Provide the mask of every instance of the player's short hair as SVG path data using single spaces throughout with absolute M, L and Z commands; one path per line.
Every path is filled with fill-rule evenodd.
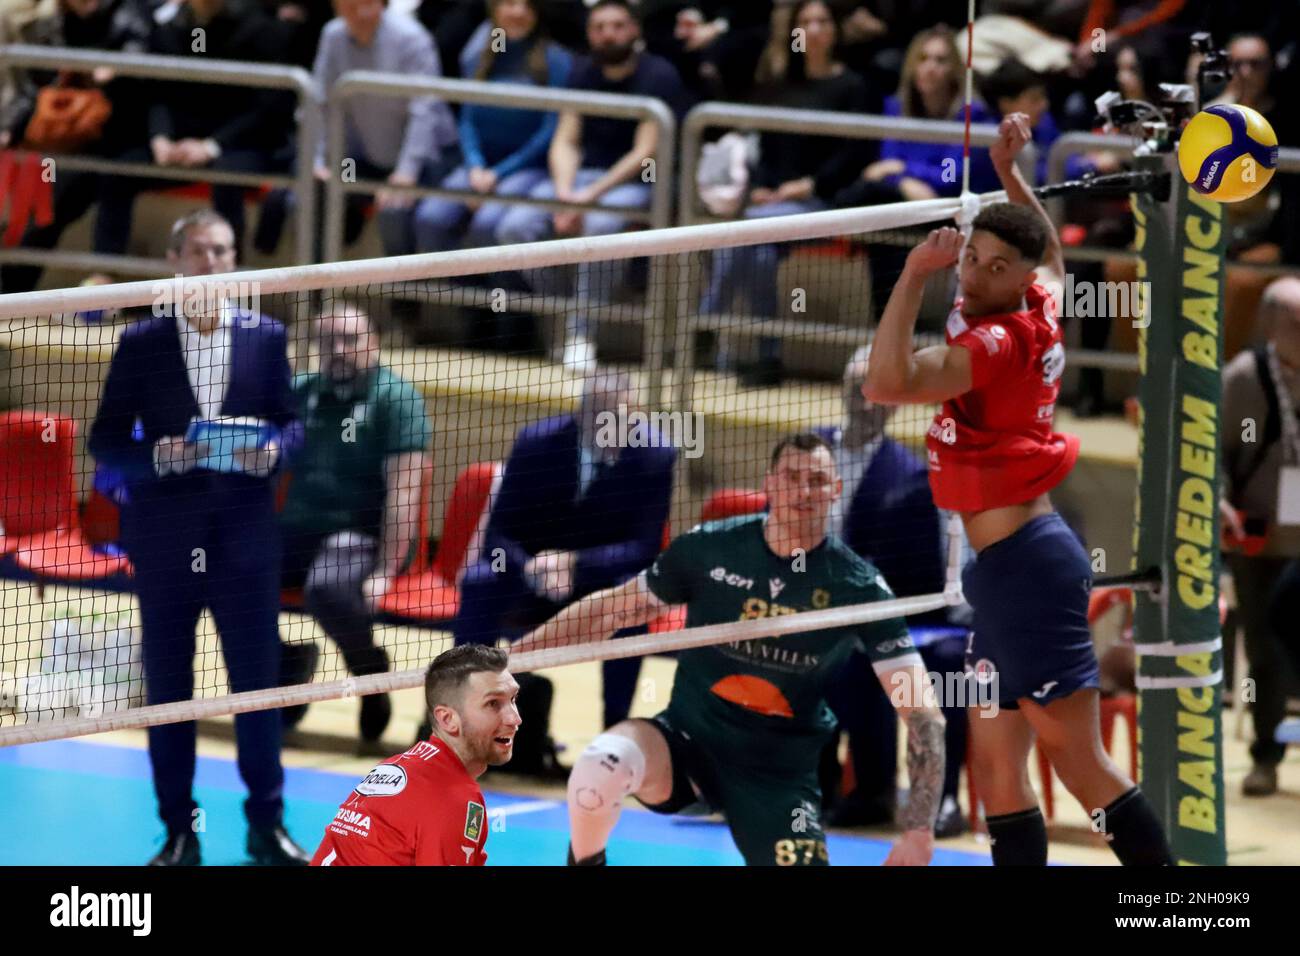
M 425 678 L 425 689 L 426 703 L 430 714 L 438 704 L 456 707 L 461 706 L 461 693 L 465 683 L 472 674 L 480 672 L 500 673 L 506 669 L 508 660 L 507 652 L 498 648 L 474 644 L 465 644 L 448 650 L 437 656 L 428 667 Z
M 622 9 L 636 22 L 640 24 L 642 20 L 639 1 L 635 0 L 597 0 L 589 5 L 587 14 L 588 18 L 601 9 L 611 7 Z
M 783 452 L 788 448 L 793 448 L 800 451 L 812 451 L 819 447 L 824 448 L 829 453 L 833 454 L 830 444 L 816 432 L 806 431 L 789 435 L 779 440 L 773 451 L 770 461 L 769 470 L 774 470 Z
M 187 236 L 192 229 L 213 225 L 222 225 L 231 230 L 233 235 L 233 229 L 228 221 L 221 215 L 210 209 L 200 209 L 185 215 L 174 222 L 170 232 L 168 244 L 168 251 L 178 255 L 182 252 Z
M 1015 99 L 1027 91 L 1036 87 L 1046 87 L 1046 81 L 1043 75 L 1031 69 L 1016 57 L 1006 57 L 997 68 L 982 81 L 981 88 L 985 101 L 995 108 L 1002 99 Z
M 995 203 L 984 208 L 973 221 L 972 229 L 987 232 L 1016 249 L 1022 257 L 1035 265 L 1041 262 L 1048 243 L 1047 227 L 1038 213 L 1028 207 L 1011 203 Z

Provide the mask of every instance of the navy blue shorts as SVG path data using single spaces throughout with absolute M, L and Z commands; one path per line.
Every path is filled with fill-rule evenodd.
M 966 653 L 966 668 L 979 683 L 990 684 L 996 674 L 996 697 L 1000 708 L 1016 709 L 1018 699 L 1029 698 L 1044 704 L 1087 687 L 1099 688 L 1099 669 L 1087 617 L 1092 578 L 1090 561 L 1080 541 L 1056 512 L 1033 519 L 1010 536 L 984 549 L 963 571 L 963 591 L 974 612 L 973 632 Z

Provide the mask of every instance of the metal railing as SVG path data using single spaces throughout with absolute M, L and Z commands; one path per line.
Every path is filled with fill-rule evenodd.
M 695 193 L 695 172 L 700 156 L 705 130 L 715 128 L 760 132 L 792 133 L 880 141 L 887 139 L 959 145 L 964 142 L 965 128 L 964 123 L 878 115 L 808 110 L 782 110 L 778 112 L 765 108 L 725 102 L 704 102 L 690 110 L 682 124 L 682 158 L 678 194 L 679 223 L 685 225 L 718 218 L 699 213 Z M 971 128 L 972 146 L 987 147 L 997 140 L 997 126 L 993 124 L 974 124 Z M 1020 156 L 1021 168 L 1032 177 L 1037 154 L 1030 143 Z
M 447 102 L 499 106 L 550 112 L 571 111 L 582 115 L 654 122 L 658 131 L 654 161 L 650 207 L 646 210 L 619 208 L 618 215 L 657 229 L 671 226 L 674 194 L 672 188 L 673 162 L 677 156 L 676 118 L 664 102 L 656 98 L 434 77 L 416 77 L 371 71 L 346 71 L 331 88 L 326 113 L 326 155 L 330 170 L 338 169 L 345 156 L 345 101 L 362 95 L 410 98 L 433 95 Z M 338 261 L 342 258 L 345 197 L 348 192 L 372 192 L 383 189 L 418 197 L 430 196 L 460 201 L 485 201 L 480 193 L 425 186 L 392 186 L 382 181 L 358 179 L 352 183 L 332 174 L 325 185 L 325 261 Z M 650 395 L 658 396 L 663 374 L 666 296 L 659 262 L 652 259 L 645 310 L 617 309 L 620 322 L 642 320 L 645 327 L 645 357 Z M 505 202 L 556 211 L 610 211 L 605 206 L 512 196 Z M 586 304 L 565 297 L 533 297 L 541 314 L 568 315 L 584 308 Z M 479 299 L 473 291 L 444 287 L 443 302 L 472 307 Z
M 0 68 L 26 68 L 87 71 L 106 66 L 119 75 L 147 79 L 202 83 L 288 91 L 296 94 L 298 135 L 314 141 L 320 126 L 318 95 L 311 75 L 301 68 L 238 61 L 85 50 L 18 44 L 0 46 Z M 267 184 L 294 188 L 297 195 L 295 258 L 301 265 L 313 262 L 316 214 L 311 152 L 299 150 L 294 174 L 244 173 L 198 167 L 159 166 L 77 154 L 56 155 L 58 167 L 66 170 L 170 180 L 255 187 Z M 25 249 L 17 248 L 0 251 L 0 261 L 110 269 L 145 275 L 166 275 L 169 267 L 161 260 Z

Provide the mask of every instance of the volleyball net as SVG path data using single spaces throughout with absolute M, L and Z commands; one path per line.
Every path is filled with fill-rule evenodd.
M 673 651 L 917 614 L 941 623 L 960 600 L 957 524 L 927 504 L 924 442 L 935 408 L 873 406 L 861 397 L 866 344 L 910 245 L 960 212 L 957 198 L 435 254 L 0 296 L 9 411 L 0 414 L 0 595 L 0 746 L 417 687 L 430 660 L 457 641 L 512 641 L 585 594 L 620 583 L 647 567 L 672 538 L 701 522 L 762 513 L 772 449 L 783 436 L 814 429 L 828 441 L 849 491 L 831 510 L 830 528 L 876 560 L 897 598 L 849 607 L 784 608 L 772 594 L 767 617 L 687 629 L 680 613 L 667 613 L 636 634 L 511 657 L 513 671 Z M 952 297 L 951 276 L 928 292 L 918 332 L 939 342 Z M 885 443 L 906 467 L 874 491 L 867 466 Z M 282 327 L 288 364 L 275 358 Z

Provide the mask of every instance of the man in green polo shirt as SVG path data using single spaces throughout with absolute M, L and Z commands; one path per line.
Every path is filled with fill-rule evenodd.
M 351 674 L 359 676 L 388 670 L 388 654 L 374 643 L 372 620 L 376 605 L 409 559 L 417 542 L 421 481 L 432 441 L 432 429 L 420 391 L 379 362 L 379 341 L 367 315 L 354 305 L 338 302 L 327 307 L 316 320 L 321 370 L 296 376 L 294 387 L 305 432 L 305 447 L 295 463 L 281 522 L 284 537 L 283 586 L 303 589 L 305 607 L 337 645 Z M 392 714 L 387 694 L 362 697 L 360 725 L 362 741 L 378 741 Z M 286 645 L 284 684 L 309 680 L 319 651 L 314 646 Z M 285 726 L 295 725 L 307 708 L 286 708 Z
M 569 777 L 570 863 L 601 865 L 625 795 L 633 795 L 654 812 L 673 814 L 699 804 L 723 814 L 747 865 L 823 865 L 829 862 L 820 816 L 819 757 L 835 725 L 824 696 L 832 678 L 853 651 L 863 649 L 908 729 L 909 800 L 900 817 L 903 833 L 885 862 L 895 865 L 925 865 L 930 859 L 944 767 L 944 721 L 903 619 L 897 618 L 770 638 L 746 639 L 681 651 L 668 708 L 653 718 L 624 720 L 596 737 L 578 758 Z M 832 452 L 821 436 L 802 432 L 776 444 L 764 483 L 769 513 L 704 524 L 676 538 L 647 571 L 623 585 L 596 592 L 569 606 L 513 646 L 512 659 L 532 650 L 607 639 L 615 630 L 651 619 L 669 605 L 685 605 L 689 628 L 890 600 L 893 594 L 875 567 L 826 530 L 829 510 L 843 490 Z

